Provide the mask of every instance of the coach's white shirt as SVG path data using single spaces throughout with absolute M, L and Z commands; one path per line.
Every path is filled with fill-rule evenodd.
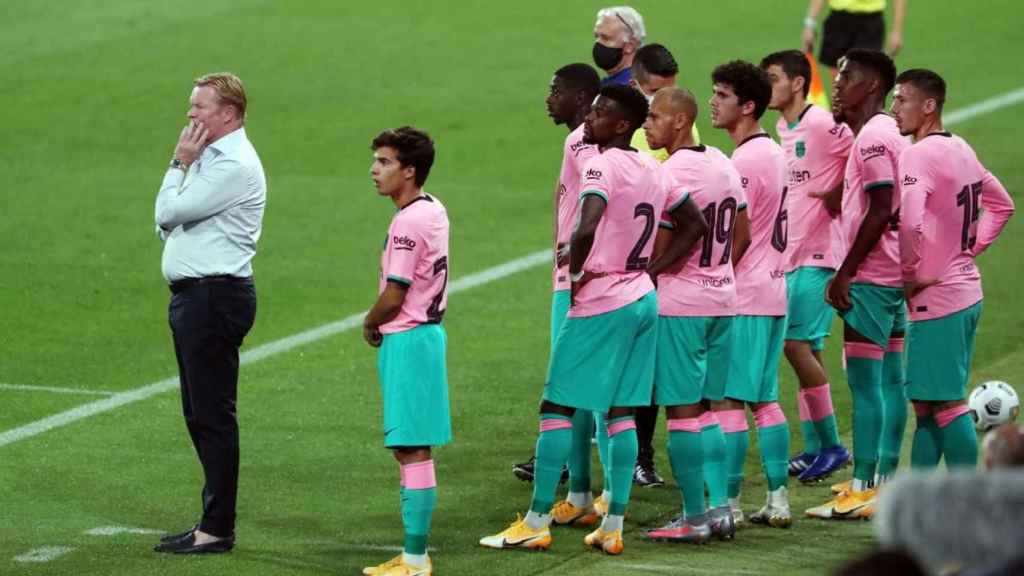
M 166 172 L 156 201 L 155 216 L 158 236 L 165 241 L 161 265 L 164 278 L 169 282 L 190 278 L 221 275 L 248 277 L 252 275 L 251 263 L 259 237 L 266 198 L 266 181 L 260 160 L 242 127 L 209 144 L 185 174 L 181 169 L 170 169 Z

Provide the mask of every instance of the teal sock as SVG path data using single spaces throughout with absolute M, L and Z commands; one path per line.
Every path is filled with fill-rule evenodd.
M 401 508 L 404 531 L 404 552 L 408 554 L 422 555 L 426 553 L 428 535 L 430 530 L 432 515 L 436 501 L 436 487 L 424 489 L 403 489 Z
M 878 474 L 890 476 L 894 473 L 898 465 L 907 418 L 907 399 L 905 393 L 905 383 L 903 359 L 903 352 L 886 352 L 883 359 L 881 392 L 883 407 L 883 424 L 879 451 Z
M 596 437 L 599 457 L 602 466 L 603 480 L 603 491 L 610 491 L 612 485 L 610 464 L 609 441 L 607 433 L 607 423 L 605 415 L 602 413 L 594 412 L 594 419 L 596 426 L 595 439 Z
M 769 492 L 787 485 L 788 476 L 789 427 L 784 423 L 772 426 L 758 427 L 758 443 L 760 450 L 763 469 L 767 478 Z
M 877 463 L 882 426 L 883 414 L 881 391 L 881 378 L 882 360 L 847 356 L 847 374 L 853 400 L 853 431 L 854 479 L 870 483 L 874 481 Z
M 839 446 L 841 442 L 839 438 L 836 418 L 833 413 L 823 418 L 812 423 L 816 431 L 821 446 L 828 447 Z
M 704 480 L 707 486 L 709 507 L 713 508 L 725 505 L 727 501 L 728 474 L 726 466 L 726 439 L 720 425 L 715 425 L 702 429 L 701 435 L 703 455 L 704 455 L 703 466 Z
M 968 413 L 963 413 L 944 427 L 939 428 L 942 450 L 947 469 L 967 468 L 972 469 L 977 466 L 978 455 L 977 436 Z
M 608 441 L 609 445 L 608 449 L 610 461 L 609 465 L 611 477 L 611 502 L 609 503 L 608 514 L 620 516 L 624 515 L 629 499 L 638 452 L 638 441 L 635 427 L 620 432 L 610 437 Z M 609 425 L 628 420 L 632 422 L 633 416 L 626 417 L 609 420 Z
M 702 442 L 701 433 L 674 430 L 669 432 L 668 447 L 668 452 L 672 470 L 682 495 L 685 515 L 690 518 L 705 514 Z
M 743 431 L 725 433 L 726 453 L 726 464 L 728 476 L 727 491 L 728 498 L 738 498 L 743 480 L 743 470 L 749 445 L 749 430 L 741 430 Z
M 942 442 L 939 429 L 933 415 L 917 416 L 917 426 L 914 433 L 911 454 L 911 467 L 916 470 L 935 469 L 939 463 L 942 453 Z
M 812 455 L 816 455 L 820 453 L 821 447 L 821 443 L 819 439 L 819 434 L 814 422 L 809 420 L 800 420 L 801 435 L 804 443 L 804 453 Z
M 569 456 L 571 449 L 573 432 L 570 418 L 563 415 L 543 414 L 541 423 L 550 420 L 568 422 L 570 426 L 545 430 L 541 432 L 536 443 L 535 456 L 535 473 L 533 491 L 533 498 L 529 509 L 539 514 L 548 514 L 552 508 L 563 465 Z
M 586 410 L 576 410 L 572 419 L 573 425 L 572 445 L 568 462 L 570 491 L 578 493 L 591 492 L 591 441 L 594 429 L 594 413 Z

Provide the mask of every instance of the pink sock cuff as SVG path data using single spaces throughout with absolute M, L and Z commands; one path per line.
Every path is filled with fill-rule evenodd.
M 798 393 L 797 399 L 799 418 L 801 422 L 812 421 L 810 410 L 807 404 L 806 395 L 806 389 L 800 389 Z
M 929 416 L 931 413 L 930 407 L 928 405 L 916 403 L 913 403 L 913 407 L 915 412 L 916 417 L 920 418 Z
M 966 405 L 961 404 L 956 406 L 951 407 L 936 413 L 935 417 L 937 425 L 941 428 L 943 428 L 962 415 L 967 414 L 969 410 Z
M 716 415 L 717 416 L 722 428 L 725 433 L 731 433 L 747 431 L 749 429 L 746 417 L 745 411 L 740 409 L 734 410 L 718 411 Z
M 436 487 L 436 478 L 433 460 L 426 460 L 428 461 L 419 462 L 402 466 L 406 489 L 417 490 L 427 489 Z
M 567 429 L 572 429 L 572 424 L 571 420 L 555 418 L 542 418 L 540 421 L 540 431 L 541 433 L 554 430 Z
M 811 421 L 819 421 L 834 414 L 834 409 L 831 396 L 830 385 L 827 383 L 821 386 L 801 390 L 801 395 L 807 404 L 809 416 Z
M 719 425 L 719 422 L 714 412 L 709 410 L 701 414 L 699 418 L 698 418 L 701 428 L 704 429 Z
M 905 338 L 890 338 L 888 345 L 885 351 L 888 352 L 893 352 L 902 353 L 904 350 L 905 342 Z
M 698 433 L 702 430 L 699 418 L 683 418 L 679 419 L 666 419 L 668 432 L 683 432 Z
M 786 419 L 781 407 L 778 403 L 773 403 L 760 407 L 754 414 L 756 424 L 758 428 L 762 428 L 780 425 L 786 423 Z
M 885 352 L 883 348 L 873 343 L 855 342 L 849 342 L 844 344 L 844 351 L 847 359 L 854 358 L 862 358 L 874 360 L 882 360 Z
M 614 421 L 607 424 L 607 432 L 609 438 L 615 435 L 628 430 L 636 429 L 636 423 L 631 417 L 630 419 Z

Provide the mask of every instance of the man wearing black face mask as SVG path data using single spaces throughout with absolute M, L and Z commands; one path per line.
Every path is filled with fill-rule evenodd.
M 601 9 L 598 13 L 594 29 L 595 42 L 592 51 L 593 61 L 608 74 L 601 82 L 602 86 L 612 84 L 628 85 L 632 78 L 631 68 L 636 51 L 643 45 L 646 33 L 643 17 L 633 8 L 626 5 Z

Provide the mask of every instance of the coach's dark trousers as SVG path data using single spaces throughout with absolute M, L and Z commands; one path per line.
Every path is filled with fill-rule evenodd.
M 172 296 L 169 308 L 169 318 L 179 368 L 183 414 L 194 446 L 204 471 L 205 483 L 202 493 L 203 514 L 199 530 L 219 537 L 233 536 L 234 530 L 239 461 L 239 435 L 236 414 L 236 403 L 240 345 L 253 324 L 256 310 L 256 295 L 253 280 L 229 277 L 212 277 L 175 282 L 171 286 Z

